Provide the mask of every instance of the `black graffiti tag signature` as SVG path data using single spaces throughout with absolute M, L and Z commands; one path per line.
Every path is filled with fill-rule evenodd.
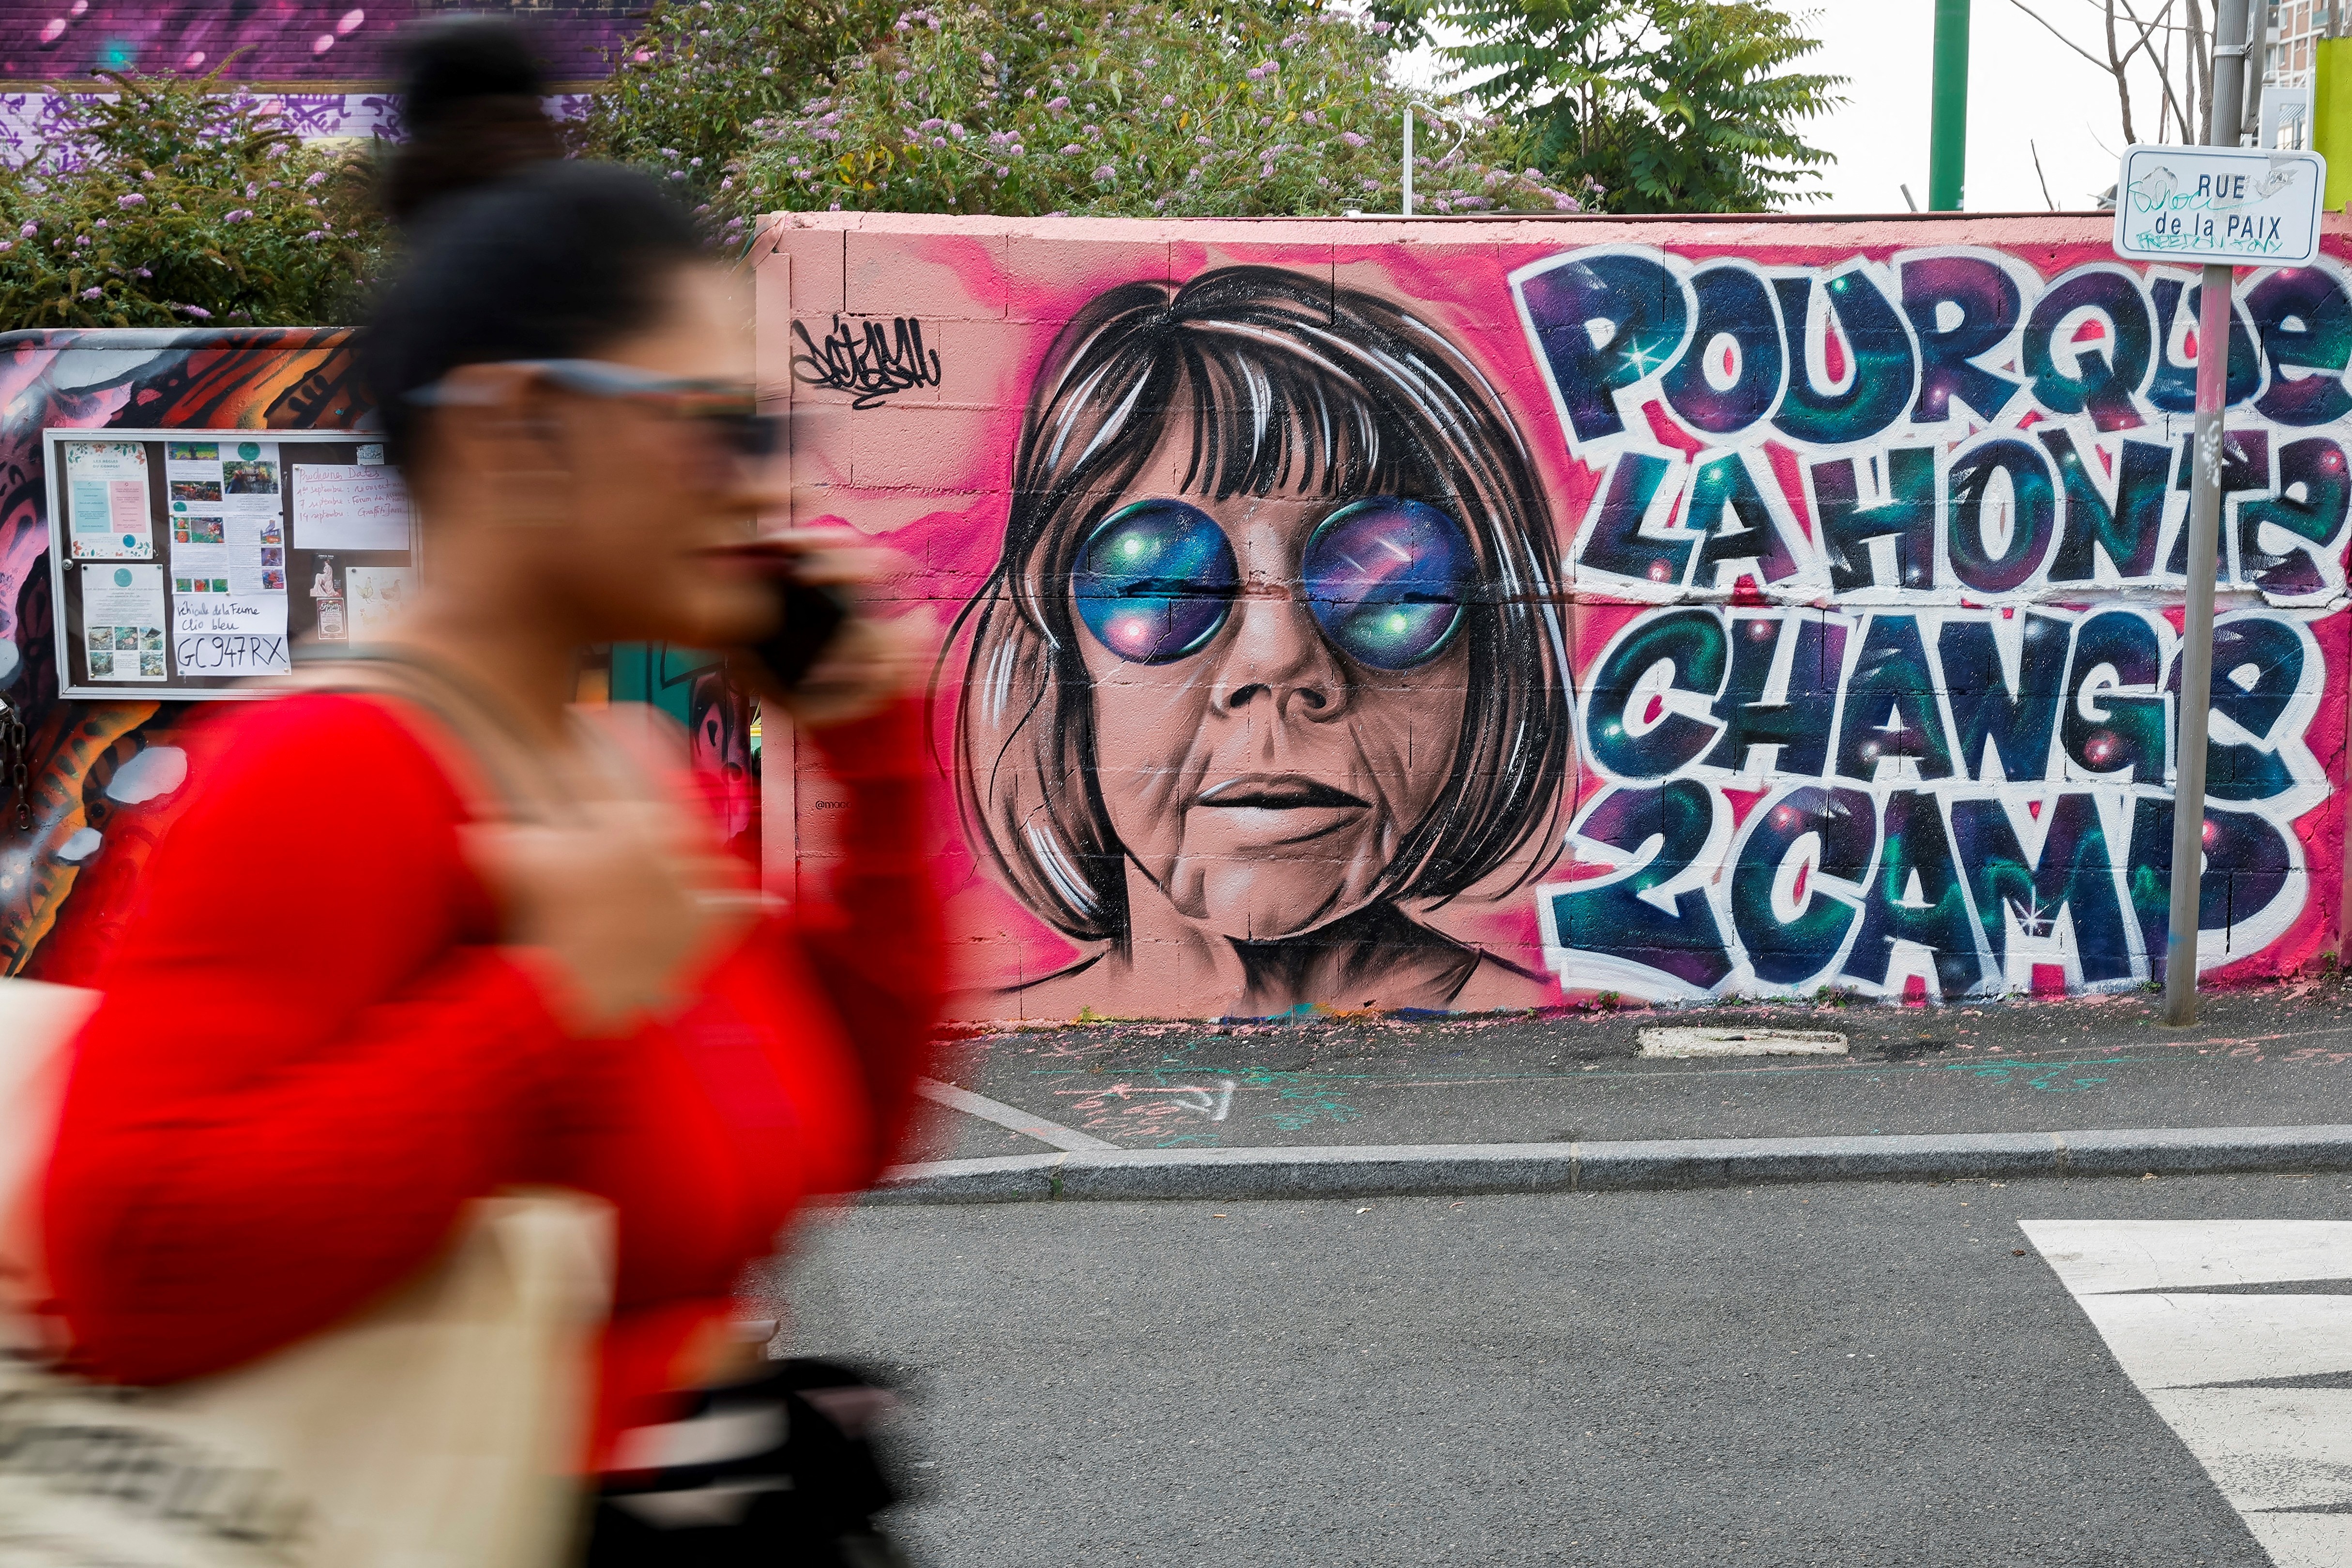
M 794 321 L 793 330 L 803 348 L 791 361 L 795 377 L 806 384 L 855 394 L 852 407 L 865 410 L 880 405 L 888 395 L 940 384 L 940 364 L 938 350 L 924 347 L 920 321 L 897 317 L 887 324 L 874 319 L 853 324 L 835 315 L 832 329 L 821 344 L 812 339 L 803 323 Z

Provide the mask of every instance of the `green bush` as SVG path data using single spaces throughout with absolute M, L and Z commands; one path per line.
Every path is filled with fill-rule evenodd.
M 753 122 L 786 113 L 830 79 L 835 64 L 887 32 L 899 0 L 659 0 L 633 40 L 616 55 L 613 74 L 572 128 L 575 149 L 586 155 L 646 165 L 671 178 L 697 203 L 710 201 L 731 163 L 754 142 Z
M 781 208 L 1037 215 L 1215 216 L 1308 215 L 1397 209 L 1405 93 L 1389 82 L 1389 31 L 1302 0 L 1241 0 L 1192 6 L 1082 0 L 1050 9 L 950 3 L 900 13 L 822 10 L 824 0 L 664 0 L 590 115 L 583 146 L 656 167 L 698 198 L 714 230 L 740 235 L 760 213 Z M 1416 211 L 1575 211 L 1595 196 L 1532 172 L 1532 133 L 1454 110 L 1443 121 L 1423 110 L 1416 163 Z M 825 39 L 855 39 L 858 46 L 818 65 Z
M 361 295 L 384 247 L 369 160 L 361 149 L 305 145 L 255 99 L 208 78 L 108 74 L 116 94 L 72 100 L 60 138 L 19 165 L 0 168 L 0 328 L 316 324 L 356 321 Z

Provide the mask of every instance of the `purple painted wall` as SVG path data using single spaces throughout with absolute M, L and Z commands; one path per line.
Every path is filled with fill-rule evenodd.
M 100 69 L 207 71 L 229 60 L 228 80 L 326 90 L 379 86 L 389 79 L 388 44 L 398 26 L 417 17 L 461 12 L 509 13 L 536 24 L 542 36 L 551 79 L 561 82 L 598 80 L 610 72 L 610 52 L 633 33 L 647 5 L 639 0 L 472 0 L 452 5 L 435 0 L 0 0 L 0 82 L 39 83 L 84 80 Z

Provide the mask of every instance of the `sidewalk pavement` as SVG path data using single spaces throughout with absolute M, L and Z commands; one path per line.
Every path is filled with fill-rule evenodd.
M 2163 1028 L 2150 994 L 1933 1007 L 1828 1005 L 1712 1007 L 1475 1018 L 1316 1017 L 1265 1024 L 1129 1023 L 985 1035 L 957 1043 L 933 1099 L 942 1102 L 919 1153 L 922 1177 L 895 1184 L 899 1197 L 1126 1196 L 1495 1190 L 1864 1176 L 2060 1173 L 2130 1166 L 2185 1170 L 2318 1168 L 2352 1161 L 2351 987 L 2336 978 L 2208 994 L 2196 1028 Z M 1665 1060 L 1638 1057 L 1638 1032 L 1660 1025 L 1838 1031 L 1849 1038 L 1849 1056 Z

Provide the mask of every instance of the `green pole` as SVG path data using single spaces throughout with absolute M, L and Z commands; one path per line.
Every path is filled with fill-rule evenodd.
M 1970 0 L 1937 0 L 1932 93 L 1932 117 L 1928 207 L 1936 211 L 1962 211 L 1964 199 Z

